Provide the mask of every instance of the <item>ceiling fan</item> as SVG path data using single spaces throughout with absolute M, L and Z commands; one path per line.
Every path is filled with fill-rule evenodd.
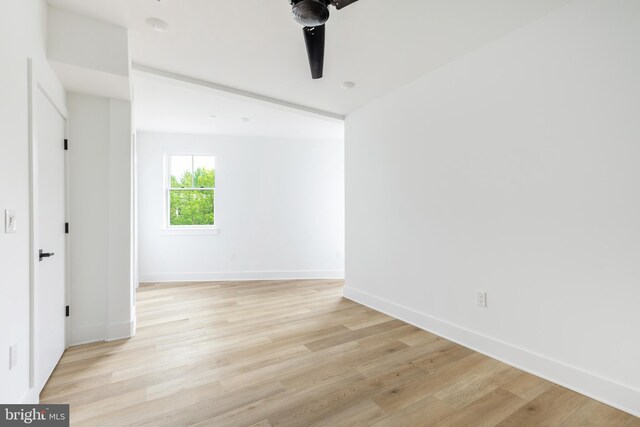
M 325 42 L 325 24 L 330 16 L 329 5 L 333 5 L 339 10 L 359 0 L 289 0 L 293 8 L 292 10 L 294 18 L 299 24 L 303 25 L 303 31 L 311 70 L 312 78 L 317 79 L 322 78 L 323 74 Z

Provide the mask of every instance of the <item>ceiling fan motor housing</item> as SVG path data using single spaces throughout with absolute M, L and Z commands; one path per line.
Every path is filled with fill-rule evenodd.
M 300 24 L 306 27 L 316 27 L 326 23 L 330 16 L 328 5 L 328 0 L 293 0 L 293 15 L 295 20 Z

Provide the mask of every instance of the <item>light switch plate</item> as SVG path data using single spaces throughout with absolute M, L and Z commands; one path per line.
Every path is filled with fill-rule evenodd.
M 479 307 L 486 308 L 487 306 L 487 293 L 483 291 L 477 291 L 476 296 L 476 305 Z
M 7 209 L 5 209 L 5 233 L 16 233 L 17 228 L 15 211 Z

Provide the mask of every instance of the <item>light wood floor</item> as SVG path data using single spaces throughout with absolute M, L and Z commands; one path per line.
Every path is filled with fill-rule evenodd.
M 342 298 L 342 281 L 273 281 L 146 285 L 138 290 L 138 331 L 134 339 L 73 347 L 65 353 L 41 397 L 44 403 L 70 403 L 73 426 L 115 426 L 134 425 L 165 426 L 199 425 L 204 426 L 406 426 L 506 426 L 625 427 L 640 426 L 640 420 L 617 410 Z

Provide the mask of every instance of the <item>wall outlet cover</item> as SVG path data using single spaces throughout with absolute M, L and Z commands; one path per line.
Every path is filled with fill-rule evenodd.
M 5 233 L 16 233 L 17 229 L 16 218 L 15 211 L 7 209 L 5 209 Z
M 17 364 L 17 344 L 9 347 L 9 370 L 12 370 Z

